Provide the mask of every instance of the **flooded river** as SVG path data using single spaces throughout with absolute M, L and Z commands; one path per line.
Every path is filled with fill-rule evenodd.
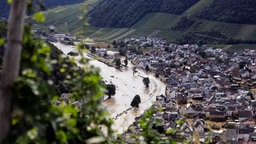
M 90 60 L 90 64 L 96 67 L 100 68 L 100 74 L 103 78 L 106 83 L 113 83 L 116 87 L 116 94 L 110 99 L 104 100 L 103 103 L 106 107 L 114 121 L 113 129 L 118 133 L 121 133 L 127 130 L 128 126 L 134 122 L 134 118 L 141 115 L 146 110 L 154 103 L 157 95 L 164 94 L 165 88 L 165 84 L 159 80 L 152 76 L 147 74 L 142 71 L 138 70 L 138 72 L 133 75 L 132 66 L 134 65 L 130 64 L 129 63 L 128 68 L 123 68 L 122 71 L 116 69 L 96 60 Z M 137 93 L 140 97 L 142 101 L 138 109 L 129 109 L 131 108 L 130 104 L 133 98 Z M 71 51 L 75 51 L 73 46 L 63 45 L 59 43 L 52 43 L 56 46 L 66 54 Z M 143 77 L 150 77 L 150 84 L 149 89 L 146 89 L 142 81 Z

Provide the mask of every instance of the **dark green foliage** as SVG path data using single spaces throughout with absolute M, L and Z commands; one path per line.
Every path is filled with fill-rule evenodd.
M 147 76 L 146 78 L 143 78 L 143 82 L 147 89 L 149 86 L 150 80 Z
M 122 56 L 126 56 L 126 52 L 127 52 L 126 48 L 122 47 L 124 48 L 120 47 L 119 50 L 119 54 Z
M 96 52 L 96 48 L 97 47 L 93 46 L 90 48 L 91 52 L 91 53 L 95 54 Z
M 138 72 L 136 67 L 134 67 L 132 68 L 133 72 L 133 75 Z
M 211 31 L 207 32 L 190 32 L 186 34 L 181 38 L 177 40 L 177 43 L 182 44 L 197 44 L 201 45 L 206 44 L 216 44 L 221 43 L 226 44 L 230 43 L 230 42 L 232 39 L 220 32 L 216 31 Z
M 67 54 L 70 56 L 78 56 L 79 54 L 75 52 L 72 52 L 72 51 Z
M 256 24 L 256 8 L 255 10 L 256 5 L 256 1 L 254 0 L 214 0 L 213 4 L 211 5 L 199 14 L 199 17 L 202 18 L 210 20 L 227 22 L 232 23 L 251 24 Z
M 191 27 L 196 21 L 196 20 L 191 17 L 185 16 L 187 17 L 182 17 L 178 23 L 173 27 L 172 26 L 172 30 L 177 31 L 184 31 Z
M 6 37 L 7 33 L 7 21 L 1 20 L 0 21 L 0 38 L 5 37 Z
M 72 4 L 79 3 L 83 2 L 85 0 L 41 0 L 39 1 L 43 3 L 41 3 L 36 7 L 41 7 L 40 10 L 43 6 L 43 9 L 53 8 L 54 7 L 64 5 L 68 5 Z M 9 7 L 11 7 L 7 4 L 7 0 L 1 0 L 0 3 L 0 18 L 2 17 L 7 18 L 9 14 Z
M 145 68 L 146 72 L 150 71 L 150 69 L 148 65 L 147 64 Z
M 141 103 L 141 100 L 139 95 L 135 95 L 135 96 L 132 101 L 130 105 L 133 107 L 135 107 L 139 108 L 139 104 Z
M 118 43 L 114 40 L 112 43 L 112 45 L 115 47 L 113 48 L 117 48 L 116 45 Z
M 121 62 L 120 58 L 116 58 L 115 61 L 116 67 L 119 69 L 121 66 Z
M 244 69 L 245 65 L 246 67 L 246 62 L 242 61 L 243 62 L 239 62 L 239 69 Z
M 119 0 L 121 1 L 113 0 L 105 0 L 101 2 L 96 6 L 96 7 L 90 14 L 91 18 L 89 22 L 91 26 L 102 27 L 130 27 L 148 13 L 151 12 L 163 12 L 173 14 L 181 14 L 191 6 L 197 2 L 199 1 L 197 0 Z
M 100 106 L 100 98 L 102 95 L 101 89 L 103 88 L 101 85 L 101 81 L 98 70 L 88 66 L 87 60 L 83 58 L 79 61 L 85 65 L 83 69 L 78 68 L 74 62 L 66 58 L 58 59 L 59 65 L 63 73 L 67 68 L 72 71 L 72 75 L 65 74 L 65 76 L 62 81 L 73 87 L 67 89 L 70 94 L 70 98 L 78 100 L 77 103 L 67 103 L 57 95 L 55 90 L 56 84 L 54 78 L 55 74 L 53 68 L 57 62 L 52 60 L 49 58 L 58 56 L 62 53 L 56 50 L 53 54 L 50 54 L 51 49 L 40 40 L 33 40 L 28 27 L 26 26 L 23 45 L 21 68 L 20 76 L 13 88 L 15 95 L 13 100 L 12 121 L 12 127 L 8 139 L 3 143 L 16 143 L 20 144 L 29 143 L 38 143 L 42 144 L 51 143 L 84 143 L 91 138 L 99 137 L 103 140 L 100 142 L 107 142 L 108 137 L 110 138 L 112 133 L 111 126 L 111 122 L 106 117 L 107 112 L 102 108 Z M 98 126 L 106 126 L 109 135 L 106 138 Z
M 115 95 L 116 93 L 116 88 L 114 84 L 107 84 L 106 87 L 107 91 L 106 94 L 108 95 L 108 99 L 110 99 L 112 95 Z
M 128 59 L 126 57 L 124 61 L 125 67 L 127 67 L 128 63 Z
M 50 56 L 50 60 L 52 61 L 56 61 L 56 63 L 53 63 L 51 75 L 47 75 L 43 74 L 42 75 L 45 79 L 49 78 L 53 81 L 54 85 L 54 87 L 58 95 L 60 95 L 63 93 L 70 93 L 72 85 L 69 83 L 65 82 L 66 77 L 70 77 L 70 79 L 73 79 L 75 76 L 73 72 L 74 69 L 71 68 L 75 68 L 76 71 L 78 71 L 78 73 L 82 73 L 82 69 L 78 67 L 77 66 L 75 63 L 69 62 L 71 61 L 67 58 L 60 57 L 64 54 L 61 51 L 52 44 L 51 43 L 47 43 L 47 45 L 49 45 L 51 49 Z
M 150 109 L 139 122 L 141 126 L 142 130 L 143 128 L 142 134 L 145 138 L 145 142 L 148 143 L 158 143 L 156 142 L 160 141 L 160 134 L 156 131 L 152 129 L 153 127 L 153 123 L 148 121 L 150 120 L 148 119 L 152 119 L 153 118 L 154 110 Z M 149 130 L 151 131 L 148 131 Z
M 202 58 L 207 58 L 206 52 L 204 51 L 199 51 L 198 55 L 199 54 Z
M 252 99 L 250 100 L 255 100 L 254 96 L 252 92 L 250 92 L 246 95 L 248 96 Z
M 226 129 L 235 129 L 236 128 L 235 124 L 227 123 L 225 123 L 222 127 Z
M 0 41 L 4 39 L 1 38 L 5 38 L 7 34 L 7 21 L 0 20 Z M 0 62 L 1 66 L 0 64 L 0 70 L 2 66 L 2 61 L 4 50 L 4 43 L 3 43 L 1 44 L 0 45 Z
M 179 142 L 182 143 L 186 143 L 184 136 L 181 136 L 180 133 L 179 129 L 172 129 L 165 131 L 163 129 L 163 125 L 161 119 L 159 119 L 155 117 L 153 117 L 153 115 L 156 111 L 156 108 L 153 107 L 146 112 L 145 113 L 142 119 L 139 120 L 139 124 L 140 124 L 142 130 L 140 134 L 141 135 L 144 137 L 143 141 L 148 144 L 162 143 L 169 144 L 175 144 Z M 166 134 L 169 137 L 161 137 L 159 132 Z M 182 124 L 182 120 L 179 120 L 175 122 L 181 124 Z

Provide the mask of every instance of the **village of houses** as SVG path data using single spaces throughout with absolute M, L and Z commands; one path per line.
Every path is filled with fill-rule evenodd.
M 164 95 L 158 96 L 155 105 L 162 108 L 154 114 L 154 117 L 162 119 L 162 125 L 164 130 L 179 128 L 181 133 L 189 139 L 193 139 L 193 132 L 197 132 L 200 141 L 204 142 L 208 138 L 219 143 L 232 143 L 236 144 L 243 143 L 256 143 L 256 88 L 256 50 L 246 50 L 234 52 L 228 52 L 221 49 L 214 49 L 207 46 L 189 45 L 185 45 L 169 44 L 164 40 L 157 38 L 130 38 L 122 41 L 128 45 L 136 43 L 142 46 L 149 45 L 161 48 L 160 50 L 149 50 L 141 56 L 128 51 L 127 56 L 136 67 L 146 70 L 146 67 L 161 80 L 166 83 L 166 91 Z M 185 120 L 183 124 L 179 126 L 176 121 L 181 119 Z M 135 121 L 134 125 L 139 131 L 140 127 Z M 97 51 L 101 52 L 102 48 Z
M 129 51 L 126 54 L 127 58 L 138 68 L 148 70 L 166 84 L 166 91 L 164 95 L 158 96 L 155 105 L 162 108 L 154 114 L 154 117 L 162 120 L 162 127 L 164 131 L 178 128 L 180 133 L 188 139 L 193 139 L 195 132 L 202 143 L 209 138 L 216 143 L 226 143 L 239 144 L 246 143 L 251 144 L 256 143 L 256 54 L 256 50 L 252 50 L 246 49 L 242 51 L 232 52 L 225 51 L 221 49 L 215 49 L 204 45 L 200 47 L 197 45 L 179 45 L 168 42 L 159 38 L 148 38 L 144 37 L 140 38 L 131 38 L 121 41 L 127 45 L 135 44 L 142 46 L 158 47 L 158 50 L 149 50 L 145 53 L 141 55 L 136 54 Z M 104 55 L 106 48 L 97 48 L 96 53 L 100 56 Z M 138 132 L 141 126 L 135 121 L 133 126 Z M 180 126 L 176 121 L 181 119 L 184 121 Z M 108 56 L 104 58 L 113 61 L 113 56 Z

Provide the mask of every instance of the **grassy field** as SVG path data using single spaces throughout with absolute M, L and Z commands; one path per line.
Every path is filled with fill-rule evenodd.
M 256 50 L 256 44 L 241 44 L 227 45 L 222 44 L 216 45 L 215 45 L 212 44 L 208 45 L 214 48 L 219 48 L 229 51 L 236 51 L 246 49 L 251 49 Z
M 198 13 L 206 7 L 211 5 L 212 4 L 214 0 L 201 0 L 195 4 L 194 5 L 184 12 L 184 14 L 194 14 Z
M 38 23 L 33 26 L 33 28 L 38 29 L 47 29 L 50 25 L 54 25 L 55 26 L 57 31 L 64 32 L 68 32 L 73 31 L 73 32 L 77 30 L 87 24 L 87 18 L 84 17 L 87 13 L 89 11 L 101 0 L 88 0 L 83 3 L 76 4 L 72 5 L 64 6 L 60 6 L 50 10 L 44 13 L 46 20 L 44 23 Z
M 256 38 L 256 25 L 238 24 L 227 23 L 219 22 L 209 21 L 205 20 L 198 28 L 197 31 L 203 32 L 208 31 L 218 31 L 225 34 L 226 35 L 235 39 L 250 40 L 255 40 Z
M 232 51 L 236 51 L 244 49 L 252 49 L 256 50 L 256 44 L 236 44 L 238 45 L 233 45 L 227 50 Z
M 131 28 L 133 28 L 140 29 L 138 28 L 149 29 L 158 29 L 160 30 L 169 29 L 173 26 L 179 21 L 181 17 L 176 15 L 167 14 L 163 13 L 149 13 L 138 22 Z

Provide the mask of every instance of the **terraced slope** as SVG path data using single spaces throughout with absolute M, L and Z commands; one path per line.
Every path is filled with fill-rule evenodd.
M 73 4 L 75 5 L 61 6 L 57 7 L 46 12 L 45 13 L 46 21 L 43 23 L 35 24 L 34 27 L 36 29 L 46 29 L 51 25 L 55 26 L 57 29 L 57 31 L 65 32 L 76 31 L 76 30 L 81 32 L 81 31 L 84 26 L 88 26 L 86 15 L 93 9 L 95 5 L 97 5 L 100 0 L 88 0 L 83 3 Z
M 94 38 L 107 39 L 105 40 L 114 39 L 120 39 L 128 37 L 134 37 L 149 36 L 147 35 L 165 38 L 171 41 L 174 41 L 191 32 L 207 32 L 212 31 L 219 32 L 224 35 L 230 38 L 236 39 L 247 40 L 256 40 L 256 25 L 240 24 L 235 24 L 219 22 L 204 20 L 196 19 L 196 22 L 184 31 L 177 31 L 172 29 L 178 22 L 182 16 L 175 15 L 162 13 L 152 13 L 148 14 L 133 26 L 131 28 L 121 29 L 111 29 L 110 31 L 102 33 L 102 35 L 98 35 Z M 92 28 L 87 28 L 90 29 Z M 102 27 L 101 30 L 102 32 Z
M 215 0 L 201 0 L 199 1 L 183 13 L 186 14 L 196 14 L 202 11 L 206 8 L 210 6 L 214 1 Z
M 42 4 L 46 10 L 47 9 L 54 8 L 54 7 L 66 5 L 74 4 L 83 2 L 85 0 L 40 0 L 37 2 L 42 2 Z M 5 17 L 3 18 L 7 18 L 9 14 L 9 4 L 7 4 L 7 0 L 1 0 L 0 3 L 0 18 Z M 36 2 L 34 1 L 34 3 L 38 3 Z
M 62 6 L 49 11 L 46 14 L 47 22 L 40 26 L 46 28 L 48 26 L 54 24 L 60 32 L 72 32 L 101 41 L 110 41 L 133 37 L 138 37 L 147 36 L 164 38 L 172 42 L 179 43 L 213 44 L 222 47 L 232 49 L 236 49 L 240 47 L 246 47 L 253 48 L 247 44 L 256 44 L 256 25 L 252 24 L 244 24 L 228 23 L 208 20 L 199 18 L 200 14 L 204 13 L 207 9 L 221 0 L 199 0 L 181 13 L 177 14 L 171 14 L 160 12 L 149 12 L 135 23 L 131 26 L 122 28 L 108 27 L 94 27 L 90 24 L 87 28 L 83 27 L 92 17 L 92 13 L 95 12 L 95 8 L 106 4 L 106 0 L 89 0 L 87 3 L 74 5 L 68 7 Z M 84 12 L 83 9 L 87 9 L 89 13 Z M 143 3 L 143 0 L 139 1 Z M 236 47 L 232 46 L 236 44 Z
M 151 12 L 162 12 L 170 14 L 177 14 L 175 15 L 181 14 L 193 5 L 199 1 L 200 0 L 104 0 L 96 6 L 94 10 L 90 13 L 91 19 L 88 21 L 90 22 L 92 26 L 99 27 L 113 27 L 118 28 L 129 27 L 133 26 L 133 25 L 147 14 Z
M 203 10 L 200 14 L 198 14 L 199 17 L 205 19 L 217 21 L 232 23 L 249 24 L 256 24 L 256 8 L 255 10 L 256 5 L 256 1 L 254 0 L 214 0 L 214 2 L 208 7 L 204 9 Z

